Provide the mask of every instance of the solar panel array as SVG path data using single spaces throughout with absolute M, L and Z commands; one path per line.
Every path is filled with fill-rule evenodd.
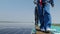
M 31 34 L 31 29 L 27 28 L 4 28 L 0 29 L 0 34 Z

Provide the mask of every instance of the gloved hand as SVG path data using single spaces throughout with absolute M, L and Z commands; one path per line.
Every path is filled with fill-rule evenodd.
M 54 4 L 51 4 L 52 7 L 54 7 Z
M 33 0 L 34 4 L 38 4 L 36 3 L 38 2 L 34 1 Z

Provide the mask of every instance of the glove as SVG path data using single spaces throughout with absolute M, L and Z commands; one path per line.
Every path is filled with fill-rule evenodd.
M 52 7 L 54 7 L 54 4 L 51 4 Z
M 34 1 L 33 0 L 34 4 L 38 4 L 36 3 L 38 2 Z

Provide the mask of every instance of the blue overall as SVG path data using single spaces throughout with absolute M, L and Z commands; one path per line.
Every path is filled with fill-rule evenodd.
M 40 29 L 45 29 L 46 31 L 46 29 L 51 27 L 51 21 L 50 10 L 50 3 L 48 3 L 43 6 L 45 7 L 40 6 L 40 4 L 37 5 L 38 7 L 39 19 L 41 26 L 40 24 Z M 44 1 L 43 0 L 43 2 L 44 2 Z

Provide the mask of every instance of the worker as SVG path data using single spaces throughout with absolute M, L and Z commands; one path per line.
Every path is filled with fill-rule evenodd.
M 51 29 L 51 21 L 50 8 L 50 4 L 53 8 L 54 6 L 54 1 L 52 0 L 34 0 L 34 4 L 37 4 L 38 10 L 38 14 L 40 15 L 38 15 L 40 23 L 40 30 L 43 31 L 50 31 Z

